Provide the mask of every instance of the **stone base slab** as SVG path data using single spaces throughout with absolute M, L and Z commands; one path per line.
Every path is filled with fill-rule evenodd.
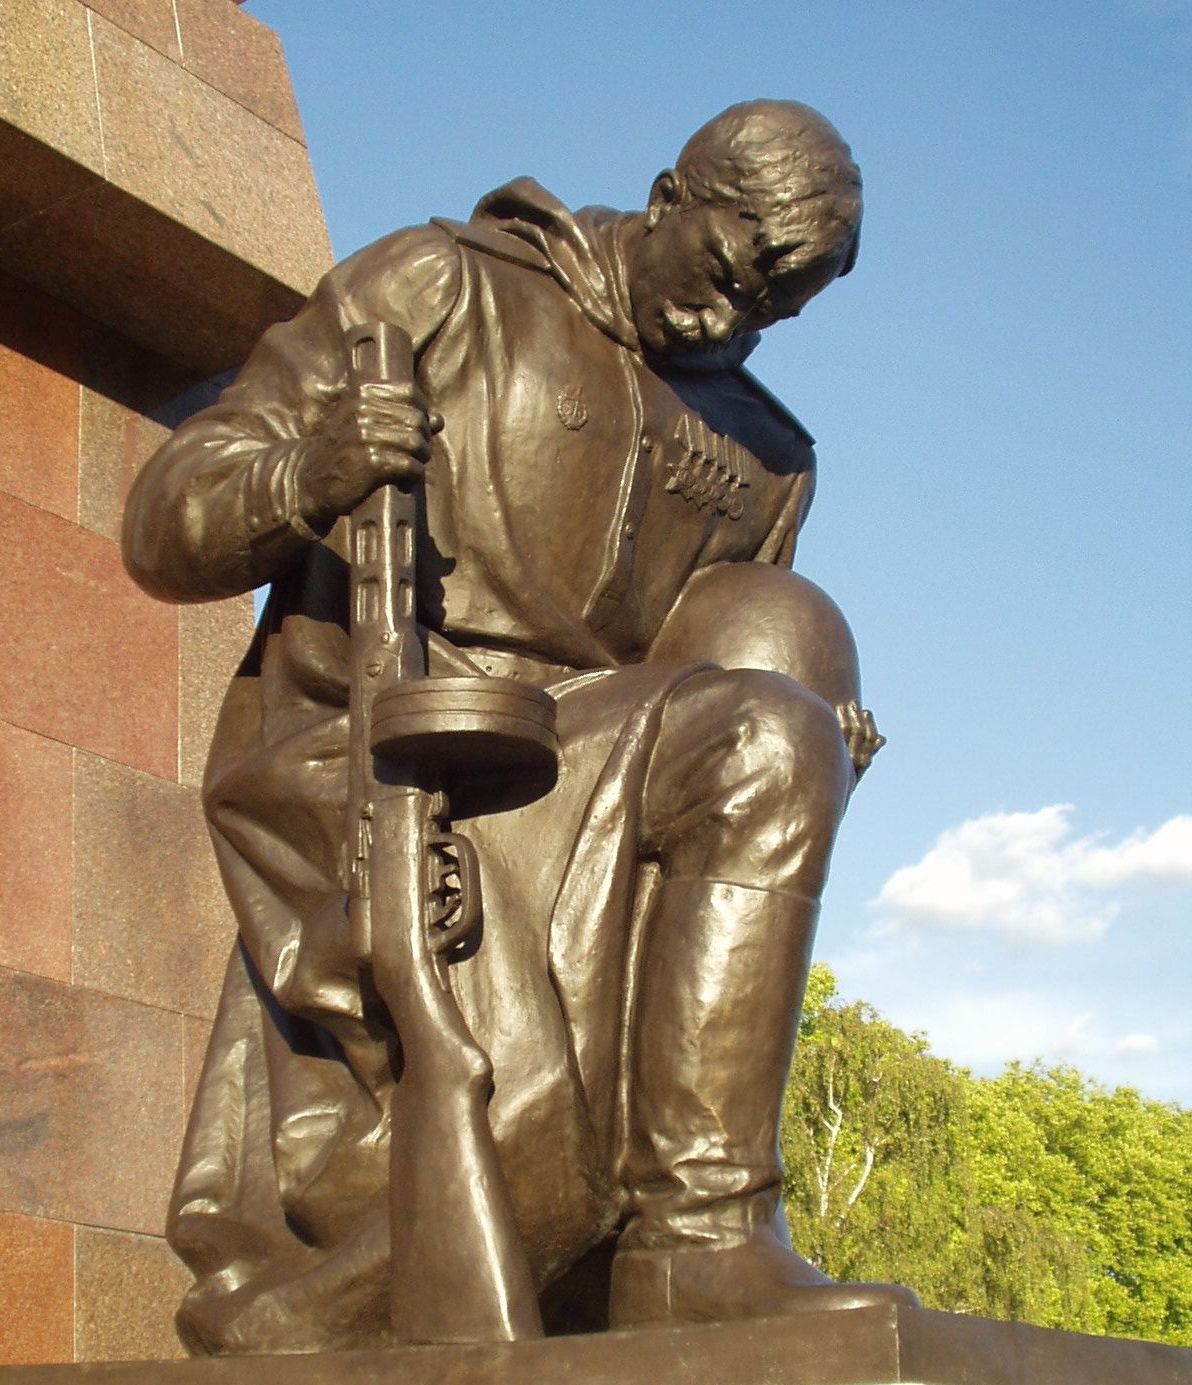
M 1104 1339 L 930 1311 L 881 1307 L 758 1321 L 569 1337 L 506 1345 L 427 1346 L 355 1353 L 0 1369 L 0 1385 L 553 1385 L 554 1381 L 582 1385 L 760 1385 L 1102 1385 L 1192 1385 L 1192 1350 L 1122 1339 Z

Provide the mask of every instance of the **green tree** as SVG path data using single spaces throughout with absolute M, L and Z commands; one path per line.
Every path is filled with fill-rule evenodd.
M 991 1308 L 1046 1325 L 1192 1345 L 1192 1112 L 1147 1099 L 1128 1087 L 1109 1092 L 1072 1068 L 1011 1065 L 997 1078 L 973 1083 L 969 1103 L 974 1188 L 980 1210 L 1018 1214 L 1017 1247 L 1045 1235 L 1064 1250 L 1053 1262 L 1052 1289 L 1045 1302 L 1015 1303 L 1006 1285 L 990 1286 Z M 1055 1271 L 1079 1265 L 1082 1284 Z
M 891 1025 L 866 1003 L 840 1001 L 830 969 L 814 967 L 781 1129 L 788 1215 L 796 1245 L 836 1278 L 888 1278 L 913 1285 L 926 1305 L 1059 1328 L 1192 1344 L 1192 1112 L 1146 1099 L 1128 1087 L 1109 1092 L 1073 1069 L 1012 1064 L 996 1079 L 978 1079 L 929 1053 L 925 1040 Z
M 840 1003 L 835 997 L 835 980 L 828 967 L 813 966 L 798 1050 L 785 1105 L 781 1136 L 786 1175 L 784 1190 L 792 1235 L 801 1250 L 836 1278 L 887 1278 L 895 1268 L 925 1296 L 949 1307 L 963 1207 L 963 1074 L 929 1053 L 922 1036 L 904 1034 L 864 1002 Z

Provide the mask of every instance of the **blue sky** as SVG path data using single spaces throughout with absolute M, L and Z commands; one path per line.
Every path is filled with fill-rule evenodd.
M 867 696 L 890 743 L 860 788 L 840 835 L 817 953 L 837 969 L 845 995 L 866 997 L 904 1027 L 926 1030 L 936 1050 L 987 1073 L 1011 1057 L 1070 1061 L 1102 1079 L 1192 1105 L 1192 614 L 1192 326 L 1192 1 L 1058 0 L 962 6 L 931 0 L 824 0 L 820 3 L 496 5 L 450 0 L 433 6 L 250 0 L 249 11 L 276 29 L 285 44 L 337 255 L 429 215 L 465 216 L 481 193 L 520 173 L 532 174 L 570 205 L 641 206 L 652 178 L 698 125 L 728 103 L 757 96 L 791 96 L 824 110 L 851 143 L 866 180 L 866 227 L 858 270 L 768 337 L 752 364 L 818 437 L 822 479 L 796 564 L 842 604 L 860 641 Z

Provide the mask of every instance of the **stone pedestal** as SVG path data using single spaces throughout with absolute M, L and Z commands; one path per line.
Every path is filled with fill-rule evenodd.
M 499 1346 L 429 1347 L 305 1357 L 281 1356 L 170 1363 L 0 1370 L 0 1385 L 563 1385 L 846 1385 L 1126 1385 L 1192 1385 L 1192 1351 L 1116 1339 L 1101 1339 L 927 1311 L 886 1307 L 742 1323 L 596 1335 Z
M 0 0 L 0 159 L 6 172 L 0 192 L 0 265 L 167 358 L 205 375 L 239 364 L 267 324 L 292 314 L 330 262 L 329 247 L 285 63 L 276 34 L 226 0 Z
M 234 927 L 205 834 L 197 789 L 218 703 L 252 632 L 252 599 L 177 609 L 149 600 L 124 575 L 117 542 L 123 498 L 137 468 L 174 424 L 214 395 L 211 373 L 236 365 L 270 322 L 294 312 L 331 258 L 280 46 L 274 34 L 226 0 L 0 0 L 0 536 L 0 1298 L 0 1364 L 180 1355 L 171 1316 L 190 1277 L 161 1239 L 169 1187 Z

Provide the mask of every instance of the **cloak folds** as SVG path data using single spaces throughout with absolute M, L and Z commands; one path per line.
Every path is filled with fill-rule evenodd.
M 268 1349 L 276 1340 L 317 1349 L 387 1341 L 388 1143 L 387 1069 L 383 1017 L 365 1014 L 347 962 L 345 908 L 340 876 L 346 791 L 345 718 L 341 713 L 246 754 L 213 758 L 205 798 L 223 877 L 241 924 L 185 1144 L 170 1217 L 170 1241 L 199 1277 L 180 1316 L 189 1341 L 208 1350 Z M 529 805 L 457 820 L 454 828 L 471 838 L 481 859 L 485 935 L 474 955 L 450 968 L 454 991 L 473 1034 L 493 1060 L 496 1087 L 488 1113 L 536 1280 L 543 1286 L 609 1234 L 621 1214 L 618 1181 L 629 1077 L 623 1062 L 634 956 L 653 876 L 639 864 L 636 811 L 666 698 L 698 665 L 682 668 L 639 666 L 546 684 L 558 701 L 563 765 L 555 788 Z M 444 1178 L 452 1176 L 450 1151 L 444 1151 Z

